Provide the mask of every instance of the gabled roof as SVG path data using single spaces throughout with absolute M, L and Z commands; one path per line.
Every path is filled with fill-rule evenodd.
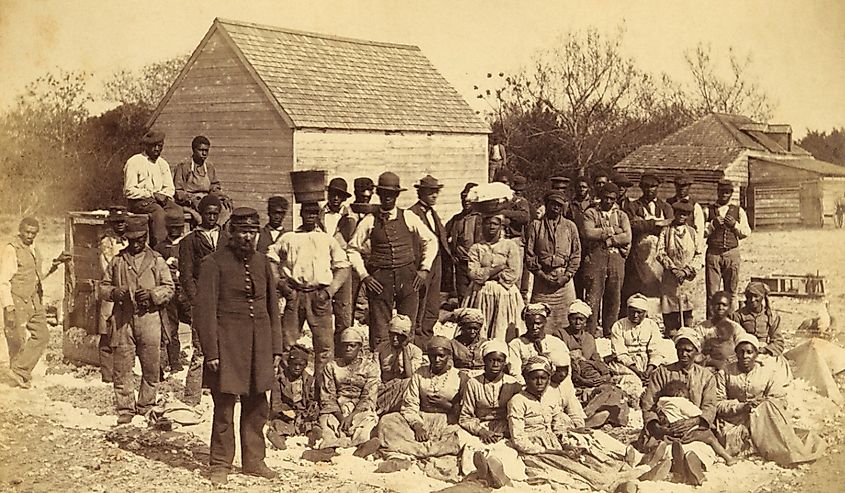
M 770 136 L 774 133 L 791 133 L 790 125 L 775 125 L 755 122 L 746 116 L 718 113 L 712 113 L 666 137 L 656 144 L 642 146 L 627 156 L 614 167 L 626 169 L 660 169 L 670 167 L 676 169 L 692 169 L 714 171 L 723 170 L 741 154 L 746 151 L 754 151 L 758 154 L 787 157 L 796 156 L 812 158 L 810 153 L 793 143 L 789 151 Z
M 811 158 L 778 160 L 754 158 L 754 160 L 798 169 L 815 173 L 821 176 L 826 176 L 845 177 L 845 166 L 841 166 L 836 164 L 818 160 Z
M 211 29 L 198 48 L 197 53 L 217 29 L 223 32 L 235 51 L 295 128 L 395 131 L 421 131 L 463 133 L 490 133 L 489 127 L 432 65 L 416 46 L 385 43 L 351 39 L 228 20 L 215 19 Z

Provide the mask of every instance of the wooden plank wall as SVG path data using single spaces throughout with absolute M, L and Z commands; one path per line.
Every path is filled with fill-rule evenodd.
M 346 179 L 351 193 L 354 178 L 360 176 L 370 176 L 375 183 L 379 174 L 388 170 L 399 174 L 402 186 L 409 190 L 400 194 L 399 207 L 408 207 L 417 200 L 413 184 L 429 173 L 445 185 L 438 199 L 436 209 L 444 222 L 461 209 L 459 195 L 466 182 L 486 183 L 488 174 L 487 147 L 487 136 L 482 134 L 437 134 L 415 133 L 391 134 L 368 132 L 297 130 L 294 136 L 295 150 L 294 168 L 298 170 L 313 169 L 327 169 L 329 178 L 340 176 Z
M 802 224 L 800 196 L 800 185 L 797 181 L 794 185 L 771 185 L 755 187 L 754 194 L 754 223 L 756 227 L 798 226 Z
M 266 219 L 266 200 L 270 195 L 281 194 L 292 197 L 289 179 L 293 153 L 293 135 L 260 87 L 239 60 L 233 50 L 218 31 L 210 38 L 156 120 L 155 126 L 163 129 L 167 134 L 163 155 L 171 165 L 190 159 L 191 153 L 190 141 L 197 135 L 205 135 L 211 142 L 209 159 L 216 167 L 224 190 L 233 200 L 236 206 L 247 206 L 255 208 L 262 214 L 262 221 Z
M 766 161 L 760 161 L 752 158 L 749 164 L 749 170 L 751 181 L 755 184 L 786 183 L 796 183 L 802 181 L 815 180 L 820 176 L 816 173 Z
M 822 212 L 824 216 L 824 220 L 825 226 L 834 225 L 833 220 L 833 215 L 836 211 L 835 201 L 845 193 L 845 178 L 833 177 L 825 177 L 821 179 L 822 201 Z

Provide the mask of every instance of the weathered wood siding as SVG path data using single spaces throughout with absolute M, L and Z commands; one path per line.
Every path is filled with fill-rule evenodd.
M 444 222 L 460 209 L 460 194 L 466 182 L 487 183 L 487 136 L 482 134 L 460 134 L 392 133 L 304 130 L 297 130 L 294 135 L 295 155 L 294 170 L 323 169 L 328 170 L 328 180 L 338 175 L 346 179 L 351 193 L 354 177 L 369 176 L 375 183 L 379 174 L 385 171 L 393 171 L 400 176 L 402 186 L 409 190 L 399 195 L 399 207 L 408 207 L 417 200 L 413 184 L 429 173 L 445 185 L 438 199 L 436 209 Z
M 825 177 L 821 179 L 822 201 L 822 210 L 824 217 L 824 221 L 825 225 L 833 225 L 833 215 L 836 211 L 835 201 L 840 197 L 845 196 L 845 178 L 837 177 Z
M 791 185 L 784 184 L 780 185 L 770 185 L 754 186 L 753 191 L 753 223 L 755 227 L 772 227 L 797 226 L 802 225 L 800 193 L 800 184 L 796 182 Z
M 819 175 L 811 171 L 803 170 L 767 161 L 761 161 L 751 158 L 749 165 L 750 181 L 755 184 L 770 184 L 774 183 L 793 184 L 802 181 L 814 180 L 818 179 Z
M 216 167 L 224 190 L 233 200 L 236 206 L 254 207 L 266 218 L 266 200 L 270 196 L 278 193 L 292 198 L 288 173 L 291 169 L 293 150 L 292 133 L 261 88 L 241 62 L 220 32 L 215 32 L 199 54 L 155 121 L 155 126 L 164 130 L 167 134 L 163 155 L 172 165 L 191 158 L 191 140 L 197 135 L 205 135 L 211 142 L 209 159 Z

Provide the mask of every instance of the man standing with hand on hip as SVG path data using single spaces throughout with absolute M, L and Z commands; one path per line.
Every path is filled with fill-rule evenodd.
M 739 272 L 741 260 L 738 241 L 749 236 L 751 232 L 750 227 L 746 213 L 740 206 L 730 203 L 734 190 L 733 183 L 727 180 L 720 180 L 717 186 L 717 203 L 710 206 L 704 233 L 707 238 L 707 248 L 705 256 L 705 279 L 707 299 L 707 316 L 711 316 L 710 299 L 713 294 L 723 289 L 731 293 L 736 298 L 739 280 Z M 735 298 L 732 302 L 735 307 Z

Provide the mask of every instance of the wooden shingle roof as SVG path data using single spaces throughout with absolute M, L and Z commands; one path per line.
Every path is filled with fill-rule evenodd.
M 296 128 L 392 131 L 414 131 L 464 133 L 490 133 L 489 127 L 432 65 L 416 46 L 383 43 L 343 38 L 220 19 L 216 19 L 213 27 L 223 31 Z

